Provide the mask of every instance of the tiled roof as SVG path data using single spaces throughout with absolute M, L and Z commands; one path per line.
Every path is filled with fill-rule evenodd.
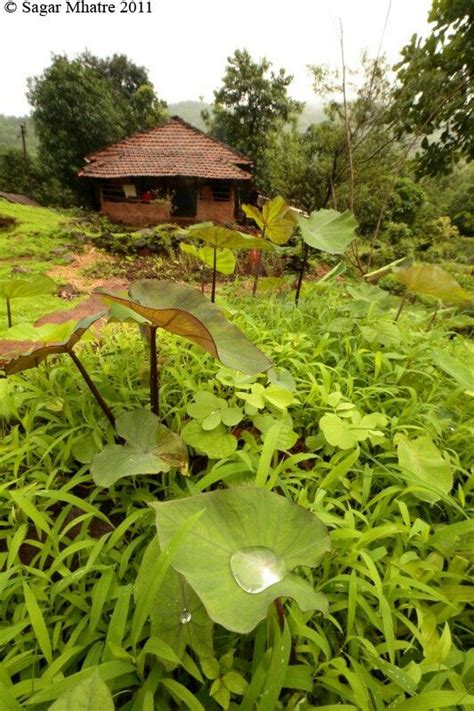
M 120 178 L 137 176 L 184 177 L 193 177 L 215 179 L 248 180 L 252 177 L 249 172 L 251 162 L 248 158 L 175 116 L 162 125 L 122 140 L 86 157 L 87 163 L 78 174 L 83 177 L 100 178 Z

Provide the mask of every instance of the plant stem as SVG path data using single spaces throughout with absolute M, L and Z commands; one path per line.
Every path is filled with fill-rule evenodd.
M 436 320 L 437 314 L 438 316 L 439 306 L 439 300 L 428 324 L 427 330 L 431 330 Z
M 282 602 L 281 603 L 281 598 L 276 598 L 274 601 L 275 606 L 277 611 L 279 623 L 281 631 L 285 630 L 284 629 L 285 623 L 285 613 Z
M 156 338 L 157 326 L 150 326 L 150 402 L 151 412 L 158 416 L 159 416 L 159 380 L 157 356 L 157 349 Z
M 302 284 L 305 270 L 307 265 L 309 252 L 309 245 L 305 243 L 304 245 L 303 258 L 299 274 L 298 279 L 295 296 L 295 304 L 298 305 L 299 301 Z
M 254 280 L 252 290 L 252 296 L 255 297 L 257 292 L 258 282 L 260 274 L 261 267 L 262 253 L 260 250 L 258 254 L 258 259 L 254 276 Z
M 75 353 L 72 350 L 68 352 L 94 397 L 112 426 L 115 430 L 115 419 L 111 410 L 96 387 L 84 366 Z
M 7 311 L 7 315 L 8 327 L 11 328 L 12 326 L 12 319 L 11 310 L 10 299 L 7 298 L 6 301 Z
M 258 282 L 261 270 L 263 256 L 261 249 L 258 254 L 258 260 L 254 277 L 254 281 L 252 291 L 252 296 L 255 297 L 257 292 Z M 265 224 L 261 233 L 261 239 L 265 239 L 266 230 L 267 226 Z
M 349 120 L 349 114 L 346 87 L 346 69 L 344 53 L 344 48 L 343 27 L 341 19 L 339 19 L 340 31 L 340 43 L 342 67 L 342 90 L 343 96 L 344 118 L 347 146 L 347 151 L 349 167 L 349 175 L 350 179 L 349 184 L 349 207 L 352 213 L 354 211 L 354 191 L 355 185 L 353 161 L 353 153 L 352 138 Z
M 213 258 L 213 268 L 212 281 L 211 298 L 211 302 L 215 304 L 216 282 L 216 276 L 217 268 L 216 270 L 217 262 L 217 249 L 215 245 L 214 247 Z
M 404 306 L 406 302 L 407 297 L 405 293 L 402 297 L 397 313 L 395 317 L 394 321 L 397 322 L 400 316 Z

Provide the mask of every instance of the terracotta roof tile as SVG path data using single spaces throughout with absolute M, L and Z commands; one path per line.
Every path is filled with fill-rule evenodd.
M 213 179 L 250 180 L 253 176 L 248 172 L 252 162 L 241 153 L 235 151 L 216 139 L 211 137 L 177 117 L 172 117 L 165 124 L 127 138 L 91 154 L 86 158 L 88 162 L 78 174 L 83 177 L 100 178 L 119 178 L 137 176 L 168 176 L 195 177 Z

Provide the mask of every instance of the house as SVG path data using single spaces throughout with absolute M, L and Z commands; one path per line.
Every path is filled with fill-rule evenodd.
M 85 165 L 79 173 L 80 177 L 89 179 L 93 183 L 100 208 L 111 220 L 132 225 L 143 225 L 171 221 L 184 224 L 209 220 L 220 223 L 231 223 L 238 217 L 242 193 L 245 201 L 252 187 L 251 162 L 248 158 L 175 116 L 164 124 L 122 140 L 87 156 Z

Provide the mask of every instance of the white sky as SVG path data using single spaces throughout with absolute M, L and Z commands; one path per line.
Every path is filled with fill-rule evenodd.
M 61 13 L 42 17 L 21 12 L 22 0 L 16 0 L 19 9 L 11 15 L 4 10 L 4 0 L 0 0 L 0 114 L 21 115 L 30 111 L 25 95 L 27 76 L 40 74 L 50 62 L 51 53 L 79 54 L 86 48 L 94 54 L 104 57 L 123 52 L 134 62 L 147 68 L 159 96 L 169 102 L 203 99 L 210 102 L 223 77 L 227 58 L 237 48 L 247 48 L 255 60 L 266 56 L 277 70 L 282 67 L 295 77 L 289 93 L 296 99 L 315 102 L 307 65 L 324 63 L 336 67 L 341 63 L 338 33 L 338 18 L 343 22 L 347 66 L 357 66 L 363 49 L 376 56 L 381 41 L 389 0 L 236 0 L 151 0 L 152 14 L 118 14 L 121 0 L 105 0 L 116 4 L 116 13 L 104 15 L 65 14 L 66 0 L 55 0 L 61 7 Z M 426 19 L 432 0 L 391 0 L 391 7 L 382 47 L 392 64 L 397 60 L 399 51 L 413 33 L 426 34 L 428 27 Z

